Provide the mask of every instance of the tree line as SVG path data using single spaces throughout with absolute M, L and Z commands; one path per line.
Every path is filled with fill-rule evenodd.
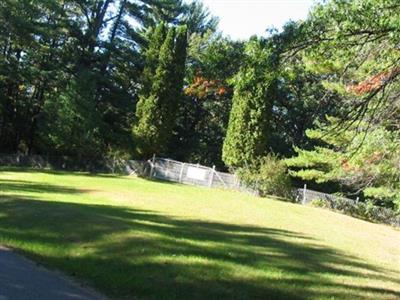
M 265 192 L 282 193 L 286 188 L 276 187 L 281 183 L 286 185 L 304 182 L 320 190 L 340 193 L 379 205 L 396 209 L 400 208 L 399 151 L 399 114 L 400 6 L 396 0 L 333 0 L 316 2 L 305 21 L 289 22 L 280 30 L 269 29 L 263 37 L 253 37 L 246 41 L 236 41 L 223 36 L 218 30 L 218 22 L 200 2 L 189 3 L 176 0 L 64 0 L 33 1 L 19 0 L 4 0 L 0 4 L 0 148 L 3 153 L 31 153 L 95 158 L 114 157 L 148 159 L 153 153 L 185 161 L 196 162 L 238 172 L 247 183 L 264 182 Z

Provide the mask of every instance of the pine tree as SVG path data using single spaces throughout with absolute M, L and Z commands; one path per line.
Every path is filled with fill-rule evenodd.
M 339 191 L 369 199 L 391 208 L 396 208 L 400 213 L 400 179 L 398 171 L 398 164 L 400 157 L 400 139 L 397 131 L 378 124 L 370 124 L 367 120 L 357 123 L 345 122 L 346 130 L 338 130 L 338 126 L 343 122 L 341 119 L 327 116 L 326 123 L 316 123 L 316 128 L 307 130 L 306 134 L 309 139 L 316 141 L 318 145 L 311 149 L 303 149 L 295 147 L 297 155 L 285 160 L 286 165 L 290 168 L 289 174 L 294 177 L 320 184 L 326 183 L 330 185 L 340 187 Z M 366 135 L 366 128 L 369 129 Z
M 187 26 L 180 26 L 177 30 L 175 48 L 174 52 L 175 58 L 174 66 L 175 70 L 173 86 L 175 87 L 176 99 L 181 98 L 182 87 L 185 74 L 185 66 L 187 54 L 187 47 L 188 43 L 187 38 Z
M 43 140 L 52 147 L 53 153 L 81 157 L 88 157 L 97 158 L 102 156 L 105 150 L 104 143 L 104 136 L 101 136 L 101 129 L 100 114 L 96 111 L 92 91 L 93 91 L 95 82 L 93 78 L 93 74 L 89 72 L 79 74 L 79 77 L 71 79 L 67 87 L 58 95 L 46 102 L 43 111 L 45 117 L 53 121 L 42 124 L 40 129 L 43 134 Z
M 269 129 L 272 106 L 276 91 L 276 77 L 277 59 L 274 49 L 269 44 L 265 45 L 263 41 L 252 39 L 246 47 L 245 52 L 246 56 L 244 65 L 233 80 L 234 88 L 233 104 L 230 116 L 227 133 L 223 147 L 223 160 L 228 166 L 237 167 L 250 163 L 267 152 Z
M 159 56 L 160 50 L 166 37 L 167 32 L 166 31 L 167 29 L 164 23 L 160 23 L 155 29 L 151 28 L 147 34 L 149 39 L 148 44 L 146 51 L 144 55 L 145 60 L 145 64 L 143 72 L 142 79 L 141 98 L 145 98 L 148 97 L 152 86 L 152 81 L 156 71 L 159 61 Z
M 154 153 L 165 153 L 168 149 L 169 142 L 171 139 L 175 125 L 177 106 L 179 104 L 183 81 L 186 52 L 186 44 L 182 41 L 185 31 L 179 28 L 177 36 L 175 28 L 170 28 L 160 51 L 157 69 L 153 79 L 153 83 L 148 97 L 144 97 L 138 102 L 137 109 L 137 124 L 134 126 L 133 133 L 136 144 L 137 154 L 143 157 L 147 157 Z

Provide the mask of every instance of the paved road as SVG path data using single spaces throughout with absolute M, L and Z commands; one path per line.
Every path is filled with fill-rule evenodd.
M 23 257 L 7 249 L 0 246 L 0 300 L 89 300 L 105 300 L 105 298 L 81 287 L 77 284 L 57 273 L 48 271 Z

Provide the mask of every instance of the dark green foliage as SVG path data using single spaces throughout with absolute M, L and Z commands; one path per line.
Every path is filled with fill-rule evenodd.
M 134 141 L 135 139 L 137 154 L 142 157 L 148 157 L 155 153 L 162 154 L 168 150 L 169 143 L 173 134 L 178 106 L 182 98 L 181 94 L 184 74 L 184 70 L 186 55 L 186 28 L 178 28 L 177 33 L 175 28 L 171 27 L 168 32 L 160 50 L 156 71 L 152 80 L 152 85 L 148 96 L 143 95 L 139 100 L 136 113 L 137 121 L 133 129 Z
M 131 133 L 131 126 L 134 115 L 141 75 L 143 70 L 141 54 L 138 50 L 145 44 L 141 32 L 128 19 L 133 18 L 147 30 L 152 22 L 167 22 L 176 23 L 182 18 L 183 4 L 179 0 L 149 1 L 110 0 L 68 1 L 49 0 L 39 1 L 7 1 L 0 2 L 0 148 L 2 152 L 13 152 L 101 156 L 107 156 L 107 151 L 128 151 L 132 148 Z
M 360 196 L 361 201 L 368 200 L 375 205 L 399 210 L 399 180 L 398 149 L 399 111 L 398 99 L 400 83 L 399 55 L 398 51 L 400 27 L 399 25 L 400 7 L 397 0 L 377 0 L 351 1 L 331 0 L 316 5 L 308 18 L 299 28 L 299 32 L 286 56 L 296 56 L 308 72 L 319 78 L 319 90 L 313 92 L 314 97 L 325 89 L 325 95 L 321 97 L 325 102 L 328 97 L 333 95 L 330 105 L 334 102 L 333 109 L 328 113 L 338 118 L 315 118 L 317 129 L 308 131 L 308 136 L 314 140 L 314 148 L 298 144 L 299 148 L 295 148 L 298 156 L 287 160 L 292 169 L 291 174 L 299 178 L 319 183 L 338 183 L 337 190 L 353 195 Z
M 316 199 L 311 202 L 311 206 L 320 207 L 331 209 L 357 218 L 390 225 L 400 227 L 400 215 L 393 210 L 382 207 L 375 206 L 372 201 L 362 202 L 357 203 L 343 198 L 338 198 L 334 201 L 330 201 L 322 199 Z
M 304 148 L 308 148 L 313 146 L 316 142 L 306 136 L 306 130 L 314 127 L 316 121 L 325 122 L 327 115 L 335 114 L 339 109 L 339 96 L 335 93 L 328 90 L 321 84 L 322 77 L 304 69 L 304 67 L 298 59 L 294 59 L 284 65 L 285 71 L 280 74 L 278 81 L 278 87 L 277 96 L 273 106 L 270 141 L 270 147 L 274 153 L 278 153 L 284 156 L 289 156 L 294 155 L 293 146 Z
M 210 166 L 215 165 L 220 169 L 226 169 L 221 157 L 222 142 L 225 136 L 231 108 L 232 88 L 229 79 L 237 73 L 242 62 L 243 52 L 243 43 L 235 42 L 210 31 L 205 34 L 193 34 L 190 40 L 187 63 L 185 96 L 184 101 L 179 108 L 178 126 L 174 140 L 176 146 L 175 155 L 178 160 L 196 162 Z
M 273 195 L 283 197 L 288 199 L 292 198 L 291 189 L 291 182 L 285 163 L 278 158 L 277 156 L 269 154 L 237 170 L 237 173 L 242 182 L 249 187 L 256 190 L 262 196 Z
M 251 162 L 264 155 L 268 149 L 268 140 L 270 132 L 271 111 L 276 95 L 276 90 L 277 80 L 276 76 L 277 60 L 276 54 L 273 48 L 268 46 L 262 41 L 253 38 L 248 44 L 245 51 L 246 56 L 244 65 L 234 79 L 234 93 L 232 110 L 230 116 L 228 129 L 225 141 L 223 147 L 223 160 L 228 166 L 235 167 L 239 167 Z
M 182 96 L 182 89 L 185 75 L 186 65 L 185 66 L 187 55 L 187 48 L 188 44 L 187 37 L 187 30 L 186 26 L 182 26 L 177 28 L 175 45 L 174 46 L 174 59 L 172 68 L 174 73 L 173 78 L 172 86 L 175 90 L 175 94 L 179 100 Z
M 95 108 L 94 95 L 90 93 L 93 91 L 93 75 L 89 73 L 83 73 L 77 78 L 71 80 L 67 87 L 58 95 L 46 102 L 44 108 L 44 115 L 47 121 L 43 126 L 42 131 L 43 139 L 56 154 L 61 154 L 82 157 L 102 157 L 106 150 L 104 143 L 104 136 L 101 136 L 101 118 Z
M 144 57 L 145 61 L 145 65 L 142 76 L 142 87 L 140 92 L 142 97 L 148 97 L 150 93 L 152 86 L 152 81 L 154 78 L 159 62 L 159 58 L 160 50 L 165 40 L 167 32 L 167 28 L 163 22 L 154 29 L 151 28 L 148 33 L 149 39 L 147 48 Z
M 309 69 L 323 75 L 326 87 L 341 94 L 343 106 L 340 114 L 343 119 L 358 121 L 365 119 L 368 111 L 375 111 L 367 117 L 373 122 L 378 122 L 384 118 L 392 117 L 393 107 L 388 109 L 384 106 L 394 106 L 398 108 L 397 100 L 400 79 L 399 60 L 400 26 L 400 9 L 398 0 L 369 0 L 357 1 L 329 0 L 315 6 L 306 22 L 301 27 L 301 33 L 304 38 L 293 46 L 295 53 L 302 49 L 303 62 Z M 376 81 L 371 83 L 371 79 Z
M 358 129 L 355 125 L 348 127 L 347 131 L 334 132 L 334 128 L 338 125 L 339 119 L 328 118 L 329 123 L 316 129 L 307 131 L 307 137 L 319 141 L 319 145 L 311 150 L 307 150 L 296 148 L 297 156 L 287 159 L 286 163 L 291 169 L 291 175 L 307 180 L 314 181 L 318 183 L 335 182 L 340 184 L 343 190 L 367 199 L 371 199 L 375 204 L 400 210 L 398 163 L 400 155 L 398 150 L 400 143 L 397 133 L 392 132 L 381 126 L 370 127 L 367 136 L 363 131 L 367 123 L 359 124 Z
M 120 155 L 126 157 L 149 157 L 154 153 L 182 160 L 216 166 L 221 169 L 247 167 L 271 152 L 286 157 L 299 153 L 292 175 L 301 174 L 297 181 L 305 180 L 325 190 L 329 184 L 330 190 L 357 193 L 379 205 L 399 209 L 399 177 L 397 135 L 400 125 L 398 96 L 400 84 L 399 50 L 399 6 L 396 0 L 375 0 L 355 1 L 330 0 L 317 3 L 305 22 L 288 22 L 280 32 L 271 30 L 267 38 L 235 43 L 217 32 L 217 21 L 201 3 L 176 0 L 98 0 L 76 1 L 46 0 L 40 1 L 0 0 L 0 151 L 103 158 Z M 345 137 L 345 146 L 336 149 L 334 144 L 306 135 L 307 129 L 325 128 L 328 114 L 339 120 L 330 129 L 336 137 Z

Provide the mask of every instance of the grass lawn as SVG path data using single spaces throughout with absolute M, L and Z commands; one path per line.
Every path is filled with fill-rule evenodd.
M 400 231 L 387 226 L 370 223 L 325 210 L 245 195 L 240 193 L 157 182 L 136 178 L 2 168 L 0 172 L 0 244 L 11 247 L 46 266 L 63 271 L 91 285 L 112 298 L 137 299 L 400 299 Z

